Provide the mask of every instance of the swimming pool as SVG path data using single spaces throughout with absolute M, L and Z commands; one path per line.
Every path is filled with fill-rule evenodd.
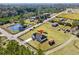
M 14 32 L 19 32 L 25 30 L 24 26 L 18 23 L 18 24 L 13 25 L 7 28 L 10 28 L 8 29 Z

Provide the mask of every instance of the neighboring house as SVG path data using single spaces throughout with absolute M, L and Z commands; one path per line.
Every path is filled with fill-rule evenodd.
M 75 27 L 70 30 L 70 31 L 72 34 L 77 35 L 77 34 L 79 31 L 79 30 L 78 26 Z
M 30 20 L 31 22 L 35 20 L 37 18 L 35 17 L 30 17 Z
M 60 21 L 66 21 L 68 19 L 62 18 L 61 17 Z
M 52 23 L 53 28 L 54 27 L 57 27 L 59 24 L 56 22 Z

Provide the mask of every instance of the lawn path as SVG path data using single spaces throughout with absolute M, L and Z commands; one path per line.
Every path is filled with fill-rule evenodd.
M 63 48 L 74 40 L 79 38 L 75 37 L 77 36 L 72 35 L 69 40 L 57 47 L 46 52 L 45 54 L 47 55 L 54 52 L 59 50 Z

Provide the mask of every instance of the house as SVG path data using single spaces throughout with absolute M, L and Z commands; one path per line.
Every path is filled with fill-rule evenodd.
M 66 21 L 68 19 L 61 18 L 60 21 Z
M 47 36 L 46 36 L 42 34 L 37 33 L 33 33 L 32 38 L 34 40 L 36 40 L 40 42 L 41 43 L 45 42 L 47 40 Z
M 30 17 L 30 21 L 33 22 L 36 18 L 37 17 Z
M 59 24 L 56 22 L 52 23 L 53 28 L 54 27 L 57 27 Z
M 53 40 L 51 40 L 48 42 L 50 46 L 51 46 L 55 44 L 55 41 Z
M 45 33 L 44 30 L 38 30 L 38 32 L 34 33 L 33 32 L 32 39 L 35 40 L 36 40 L 40 42 L 41 43 L 46 41 L 47 40 L 47 36 L 43 33 Z
M 70 32 L 75 35 L 77 35 L 78 32 L 79 34 L 79 30 L 78 26 L 71 28 Z

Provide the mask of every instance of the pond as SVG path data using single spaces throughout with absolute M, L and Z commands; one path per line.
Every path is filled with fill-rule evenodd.
M 13 32 L 19 32 L 25 30 L 25 27 L 22 25 L 18 23 L 18 24 L 13 25 L 7 28 Z

